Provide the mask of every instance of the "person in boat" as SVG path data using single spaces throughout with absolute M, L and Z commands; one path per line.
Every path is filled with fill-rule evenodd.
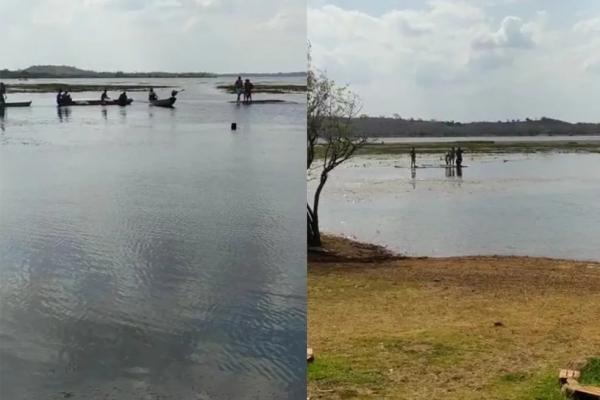
M 0 82 L 0 104 L 4 104 L 5 103 L 6 91 L 6 87 L 4 83 L 2 82 Z
M 71 96 L 68 91 L 64 91 L 64 92 L 61 97 L 61 105 L 68 105 L 72 103 L 73 102 Z
M 119 97 L 118 100 L 118 104 L 121 106 L 126 106 L 128 102 L 128 98 L 126 92 L 127 91 L 123 91 Z
M 153 88 L 150 88 L 149 94 L 148 97 L 149 102 L 155 101 L 158 100 L 158 96 L 157 95 L 154 91 Z
M 172 103 L 174 103 L 176 99 L 176 95 L 178 94 L 178 91 L 174 90 L 172 90 L 170 100 L 171 98 Z
M 410 152 L 411 164 L 411 168 L 416 168 L 416 152 L 414 147 L 412 147 Z
M 107 93 L 107 92 L 106 88 L 102 93 L 101 96 L 101 101 L 104 102 L 109 101 L 111 100 Z
M 62 105 L 62 88 L 61 88 L 57 90 L 56 102 L 58 106 Z
M 239 104 L 240 102 L 241 97 L 244 92 L 244 83 L 240 75 L 235 82 L 234 86 L 237 97 L 236 103 Z
M 458 147 L 456 151 L 456 165 L 457 169 L 460 169 L 462 166 L 463 157 L 463 153 L 464 151 L 460 148 L 462 147 Z
M 252 102 L 252 91 L 254 87 L 255 86 L 251 83 L 250 79 L 246 79 L 244 85 L 244 101 L 248 103 Z

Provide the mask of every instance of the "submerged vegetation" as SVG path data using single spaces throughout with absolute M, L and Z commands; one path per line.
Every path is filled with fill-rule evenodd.
M 600 136 L 597 140 L 582 140 L 578 141 L 575 137 L 573 140 L 531 141 L 468 141 L 396 143 L 370 142 L 362 147 L 357 151 L 357 155 L 404 155 L 408 154 L 411 148 L 415 147 L 417 154 L 442 154 L 446 152 L 452 147 L 462 147 L 467 153 L 474 154 L 495 154 L 518 153 L 564 152 L 600 153 Z M 318 158 L 322 157 L 324 153 L 324 146 L 318 145 L 314 154 Z
M 21 84 L 15 84 L 7 85 L 8 93 L 42 93 L 55 92 L 60 89 L 66 90 L 70 92 L 94 92 L 106 90 L 113 91 L 147 91 L 151 88 L 170 88 L 174 86 L 158 85 L 134 85 L 112 84 L 85 84 L 63 83 L 25 83 Z

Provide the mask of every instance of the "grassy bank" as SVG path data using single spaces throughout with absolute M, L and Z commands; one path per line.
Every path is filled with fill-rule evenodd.
M 163 88 L 170 88 L 170 86 L 158 85 L 131 85 L 109 84 L 96 85 L 94 84 L 48 83 L 29 83 L 27 84 L 11 84 L 7 86 L 8 90 L 8 93 L 42 93 L 55 92 L 60 89 L 69 91 L 70 92 L 100 92 L 105 89 L 109 91 L 148 91 L 151 87 L 156 89 Z
M 309 254 L 308 294 L 309 344 L 314 349 L 316 360 L 309 367 L 309 392 L 312 399 L 516 399 L 529 400 L 562 399 L 557 382 L 557 371 L 576 359 L 593 355 L 600 347 L 600 264 L 521 257 L 467 257 L 436 259 L 396 257 L 376 247 L 363 245 L 337 238 L 327 237 L 324 244 L 332 254 Z
M 370 143 L 361 148 L 357 153 L 359 155 L 405 155 L 409 153 L 411 148 L 415 147 L 417 154 L 444 154 L 452 147 L 461 147 L 465 150 L 467 154 L 496 154 L 519 153 L 567 152 L 600 153 L 600 137 L 596 140 L 592 141 L 588 140 L 578 140 L 575 136 L 572 140 L 554 141 L 533 140 L 528 142 L 510 141 L 501 141 L 497 142 L 491 141 L 459 142 L 437 142 L 425 143 L 421 142 L 409 143 Z M 324 149 L 323 145 L 318 145 L 316 151 L 316 157 L 322 157 Z
M 304 85 L 263 84 L 255 84 L 253 89 L 253 93 L 283 94 L 288 93 L 299 93 L 306 92 L 308 86 Z M 233 94 L 236 93 L 234 85 L 218 85 L 217 88 L 224 90 L 229 93 Z

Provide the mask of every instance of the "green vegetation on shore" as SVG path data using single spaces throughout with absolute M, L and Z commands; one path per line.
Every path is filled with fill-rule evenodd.
M 600 358 L 591 358 L 587 363 L 581 371 L 581 376 L 579 380 L 581 384 L 588 385 L 593 385 L 600 386 Z
M 437 142 L 393 143 L 370 143 L 364 146 L 357 151 L 356 155 L 404 155 L 408 154 L 411 148 L 415 147 L 417 154 L 442 154 L 448 151 L 452 147 L 462 147 L 467 153 L 476 154 L 536 153 L 545 152 L 567 152 L 600 153 L 600 137 L 595 140 L 578 140 L 575 136 L 572 140 L 526 141 L 467 141 Z M 319 159 L 323 157 L 324 146 L 318 145 L 315 154 Z
M 105 90 L 112 91 L 148 91 L 151 87 L 155 89 L 160 88 L 169 88 L 173 86 L 159 85 L 134 85 L 112 84 L 84 84 L 62 83 L 25 83 L 21 84 L 15 84 L 7 85 L 7 89 L 8 93 L 42 93 L 55 92 L 60 89 L 66 90 L 70 92 L 96 92 Z
M 565 136 L 574 135 L 600 135 L 600 123 L 572 123 L 551 118 L 547 118 L 518 120 L 470 122 L 446 121 L 395 118 L 375 117 L 363 116 L 352 120 L 352 125 L 356 131 L 367 137 L 447 137 L 516 136 L 561 135 Z
M 7 69 L 0 70 L 0 79 L 29 79 L 46 78 L 51 79 L 74 78 L 193 78 L 216 77 L 216 74 L 205 72 L 185 72 L 179 73 L 157 72 L 125 72 L 121 71 L 111 72 L 100 72 L 89 70 L 85 70 L 70 66 L 46 65 L 41 65 L 37 66 L 33 66 L 20 70 L 11 71 Z
M 304 85 L 280 84 L 255 84 L 253 90 L 254 93 L 267 93 L 274 94 L 297 93 L 306 92 L 308 86 Z M 218 85 L 217 88 L 224 90 L 232 94 L 236 93 L 234 85 Z

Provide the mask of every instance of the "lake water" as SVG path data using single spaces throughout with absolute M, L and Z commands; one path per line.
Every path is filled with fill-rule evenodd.
M 396 158 L 385 156 L 354 159 L 335 170 L 322 195 L 320 218 L 323 230 L 351 236 L 363 241 L 378 243 L 404 254 L 418 256 L 503 255 L 523 255 L 600 261 L 600 154 L 562 153 L 540 154 L 505 154 L 498 156 L 466 155 L 461 176 L 451 175 L 452 170 L 438 167 L 442 162 L 438 154 L 418 158 L 417 164 L 432 166 L 427 168 L 417 168 L 413 177 L 407 155 Z M 314 189 L 315 181 L 308 185 Z
M 3 399 L 81 398 L 90 399 L 271 399 L 305 397 L 306 302 L 305 237 L 305 159 L 303 152 L 306 128 L 305 95 L 255 95 L 256 99 L 269 97 L 289 100 L 286 104 L 239 106 L 226 103 L 233 98 L 214 87 L 228 78 L 207 79 L 152 80 L 153 84 L 167 84 L 185 88 L 173 109 L 154 108 L 142 103 L 147 93 L 129 92 L 136 101 L 129 107 L 73 107 L 57 111 L 53 94 L 10 94 L 10 101 L 33 100 L 32 107 L 7 109 L 1 120 L 0 140 L 0 388 Z M 73 99 L 99 98 L 99 93 L 73 93 Z M 167 97 L 168 89 L 158 89 L 159 97 Z M 230 131 L 231 122 L 238 123 L 238 131 Z M 85 84 L 108 81 L 74 80 Z

